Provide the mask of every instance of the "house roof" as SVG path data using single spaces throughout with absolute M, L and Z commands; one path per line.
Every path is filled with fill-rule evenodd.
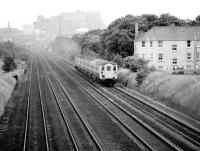
M 200 40 L 200 26 L 185 27 L 181 26 L 174 26 L 170 25 L 172 26 L 156 26 L 151 29 L 145 33 L 139 34 L 137 41 L 156 41 L 160 40 L 167 41 L 182 41 L 191 40 L 195 40 L 195 36 L 196 38 L 196 40 Z

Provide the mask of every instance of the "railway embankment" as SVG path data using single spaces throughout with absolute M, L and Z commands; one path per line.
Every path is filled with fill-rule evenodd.
M 164 72 L 158 71 L 153 72 L 148 75 L 139 87 L 137 84 L 137 81 L 135 80 L 136 74 L 131 72 L 127 69 L 122 69 L 120 70 L 119 71 L 119 81 L 125 85 L 129 91 L 135 90 L 154 99 L 154 100 L 159 102 L 169 107 L 187 115 L 195 119 L 200 120 L 200 76 L 196 75 L 172 75 Z

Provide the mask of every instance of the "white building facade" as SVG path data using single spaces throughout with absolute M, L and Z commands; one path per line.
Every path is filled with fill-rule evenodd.
M 200 68 L 200 47 L 199 49 L 200 43 L 200 26 L 192 27 L 181 27 L 170 26 L 166 27 L 154 27 L 145 33 L 139 35 L 135 43 L 135 54 L 146 59 L 150 61 L 150 63 L 149 64 L 154 66 L 158 69 L 169 70 L 171 70 L 178 67 L 181 68 L 187 69 Z

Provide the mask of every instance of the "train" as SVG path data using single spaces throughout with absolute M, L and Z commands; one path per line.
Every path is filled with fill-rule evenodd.
M 80 71 L 84 72 L 86 74 L 91 78 L 105 85 L 115 86 L 113 85 L 115 84 L 117 79 L 117 75 L 118 67 L 116 63 L 109 61 L 101 59 L 97 59 L 89 60 L 85 58 L 76 56 L 75 59 L 75 68 Z

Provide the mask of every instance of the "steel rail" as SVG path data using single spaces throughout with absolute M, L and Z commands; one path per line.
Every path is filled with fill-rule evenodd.
M 48 151 L 49 151 L 49 146 L 48 137 L 47 128 L 46 121 L 45 117 L 44 104 L 41 93 L 41 89 L 39 77 L 38 68 L 38 63 L 36 60 L 37 70 L 37 78 L 38 76 L 37 80 L 39 85 L 39 91 L 40 101 L 42 112 L 43 122 L 45 134 L 45 139 L 47 150 Z
M 32 77 L 33 64 L 33 60 L 32 59 L 31 66 L 30 80 L 29 85 L 28 98 L 27 102 L 28 100 L 27 105 L 26 116 L 26 120 L 25 129 L 24 136 L 23 151 L 27 150 L 26 149 L 26 145 L 28 129 L 29 116 L 30 106 L 30 96 L 32 81 L 31 83 L 32 79 L 31 81 Z
M 60 87 L 62 91 L 68 99 L 74 110 L 80 119 L 82 123 L 85 127 L 92 139 L 97 147 L 100 151 L 103 151 L 103 149 L 100 144 L 95 137 L 91 131 L 87 123 L 84 119 L 81 113 L 75 106 L 72 100 L 72 99 L 68 93 L 59 81 L 55 75 L 54 72 L 49 70 L 54 78 L 54 79 Z M 52 83 L 51 85 L 52 89 L 53 89 Z M 49 82 L 51 83 L 49 79 L 48 77 Z M 61 106 L 60 108 L 62 109 Z
M 67 119 L 65 115 L 64 114 L 63 110 L 59 101 L 58 102 L 58 97 L 54 89 L 53 90 L 53 85 L 48 76 L 47 77 L 46 69 L 44 68 L 47 68 L 43 66 L 43 71 L 46 79 L 49 84 L 48 87 L 51 89 L 56 101 L 56 105 L 57 104 L 59 109 L 61 113 L 61 115 L 66 126 L 69 133 L 71 140 L 72 138 L 72 143 L 74 146 L 76 151 L 79 151 L 79 149 L 76 141 L 71 130 Z

